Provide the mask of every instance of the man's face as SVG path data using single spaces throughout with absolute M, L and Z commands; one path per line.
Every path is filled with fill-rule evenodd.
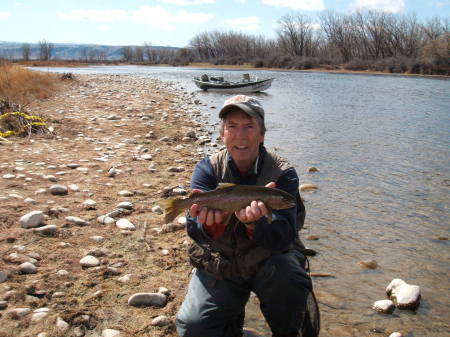
M 260 144 L 264 142 L 264 135 L 261 134 L 261 127 L 256 118 L 249 116 L 241 110 L 237 109 L 228 112 L 225 117 L 223 131 L 221 137 L 228 151 L 241 171 L 245 171 L 249 169 L 258 156 Z

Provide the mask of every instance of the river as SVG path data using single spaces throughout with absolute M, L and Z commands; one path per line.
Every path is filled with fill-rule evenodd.
M 319 253 L 310 260 L 311 271 L 329 273 L 332 277 L 314 278 L 314 286 L 318 294 L 322 318 L 321 337 L 336 336 L 387 336 L 395 330 L 409 337 L 442 337 L 450 335 L 450 193 L 450 81 L 446 79 L 419 77 L 283 71 L 250 71 L 260 78 L 275 77 L 271 88 L 264 93 L 256 94 L 266 110 L 266 145 L 288 159 L 297 168 L 301 183 L 312 183 L 318 186 L 317 192 L 303 192 L 307 215 L 302 237 L 314 234 L 319 240 L 304 240 L 305 244 Z M 188 68 L 123 66 L 56 69 L 44 68 L 40 70 L 80 73 L 134 74 L 178 82 L 185 90 L 194 92 L 204 105 L 202 109 L 211 126 L 217 122 L 217 111 L 229 95 L 202 91 L 196 88 L 191 79 L 204 73 L 215 74 L 230 79 L 240 79 L 246 71 Z M 385 298 L 385 289 L 394 277 L 421 287 L 422 299 L 418 311 L 396 310 L 391 316 L 374 313 L 371 308 L 374 302 Z M 266 331 L 267 327 L 260 315 L 256 299 L 252 298 L 247 308 L 247 325 Z M 368 259 L 375 260 L 379 266 L 373 270 L 362 269 L 357 262 Z M 319 172 L 307 173 L 307 167 L 315 166 Z

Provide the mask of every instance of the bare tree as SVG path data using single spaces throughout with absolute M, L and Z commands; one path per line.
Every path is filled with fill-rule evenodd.
M 131 62 L 133 59 L 133 48 L 130 46 L 123 46 L 120 51 L 122 56 L 122 60 L 127 62 Z
M 144 51 L 143 47 L 137 46 L 134 49 L 134 60 L 137 62 L 142 63 L 144 60 Z
M 23 43 L 21 47 L 22 51 L 22 58 L 24 61 L 28 61 L 30 58 L 31 47 L 29 43 Z
M 302 14 L 292 15 L 289 14 L 284 16 L 278 21 L 279 27 L 277 31 L 278 41 L 283 52 L 295 56 L 311 56 L 312 52 L 312 43 L 313 39 L 312 36 L 313 26 L 310 18 Z
M 54 44 L 43 39 L 44 40 L 42 40 L 38 42 L 39 48 L 39 56 L 40 60 L 50 60 L 54 46 Z

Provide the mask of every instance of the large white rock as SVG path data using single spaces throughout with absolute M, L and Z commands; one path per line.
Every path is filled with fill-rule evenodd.
M 393 312 L 395 308 L 393 301 L 389 300 L 380 300 L 373 303 L 372 309 L 378 312 L 386 314 L 389 314 Z
M 121 332 L 117 330 L 111 329 L 106 329 L 102 331 L 102 333 L 101 337 L 119 337 L 121 336 Z
M 33 274 L 37 273 L 37 269 L 35 265 L 29 262 L 24 262 L 19 266 L 21 274 Z
M 125 219 L 121 219 L 116 222 L 116 226 L 120 229 L 125 230 L 134 230 L 136 229 L 134 225 L 127 219 L 123 218 Z
M 80 265 L 83 267 L 87 267 L 87 268 L 91 267 L 95 267 L 100 265 L 100 261 L 95 257 L 91 255 L 87 255 L 80 260 Z
M 21 217 L 19 221 L 21 225 L 22 228 L 30 228 L 37 227 L 40 223 L 41 225 L 44 215 L 42 211 L 33 211 L 29 213 L 28 213 Z
M 165 306 L 167 302 L 167 298 L 164 294 L 158 293 L 136 293 L 130 297 L 128 301 L 128 305 L 133 306 L 152 306 L 163 307 Z
M 419 305 L 421 296 L 420 287 L 416 285 L 411 285 L 400 279 L 395 279 L 387 286 L 386 291 L 387 296 L 394 302 L 399 309 L 408 309 L 415 310 Z

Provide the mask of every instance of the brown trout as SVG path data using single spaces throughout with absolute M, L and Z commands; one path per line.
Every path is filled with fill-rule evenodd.
M 269 211 L 273 209 L 277 210 L 290 208 L 296 205 L 295 198 L 290 194 L 280 189 L 251 185 L 220 184 L 217 189 L 201 193 L 193 194 L 186 198 L 178 198 L 162 200 L 158 203 L 165 209 L 165 222 L 168 223 L 174 220 L 176 216 L 186 209 L 189 209 L 192 204 L 197 204 L 201 207 L 206 207 L 227 212 L 231 214 L 249 205 L 254 200 L 258 200 L 264 202 Z M 269 222 L 271 222 L 271 213 L 269 217 Z

